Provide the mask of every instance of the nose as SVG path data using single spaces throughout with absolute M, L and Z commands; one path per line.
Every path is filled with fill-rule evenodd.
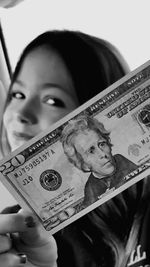
M 98 147 L 98 153 L 97 151 L 99 158 L 107 158 L 107 154 L 105 152 L 102 148 Z
M 22 102 L 18 108 L 17 107 L 16 114 L 17 120 L 21 122 L 21 123 L 32 124 L 36 124 L 38 122 L 38 118 L 39 108 L 40 107 L 37 99 L 35 98 L 33 98 L 29 100 L 25 100 L 23 103 Z

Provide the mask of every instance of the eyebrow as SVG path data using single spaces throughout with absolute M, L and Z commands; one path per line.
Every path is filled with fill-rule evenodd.
M 55 83 L 44 83 L 42 87 L 45 89 L 49 88 L 50 87 L 61 89 L 64 91 L 66 91 L 63 86 L 60 85 Z
M 60 85 L 55 83 L 44 83 L 42 86 L 43 89 L 47 89 L 51 87 L 59 89 L 62 89 L 65 93 L 66 91 L 63 86 Z M 20 80 L 16 80 L 13 84 L 13 86 L 16 84 L 20 85 L 20 86 L 25 88 L 26 87 L 24 83 Z

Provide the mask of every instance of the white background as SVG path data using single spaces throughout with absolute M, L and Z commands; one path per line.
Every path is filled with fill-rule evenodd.
M 1 9 L 1 19 L 8 45 L 9 52 L 11 59 L 13 68 L 19 55 L 24 47 L 30 40 L 43 31 L 50 29 L 64 28 L 84 31 L 85 32 L 105 39 L 117 46 L 126 59 L 131 69 L 132 70 L 142 64 L 150 58 L 150 35 L 149 31 L 150 25 L 150 0 L 26 0 L 14 8 L 8 9 Z
M 53 29 L 68 29 L 79 30 L 99 37 L 105 39 L 113 44 L 118 48 L 129 64 L 131 70 L 146 62 L 150 57 L 150 0 L 72 0 L 24 0 L 26 1 L 13 8 L 7 9 L 0 8 L 0 14 L 1 20 L 12 67 L 14 67 L 22 50 L 32 38 L 46 30 Z M 1 200 L 0 205 L 0 209 L 5 206 L 9 205 L 14 202 L 12 197 L 7 193 L 6 189 L 1 186 L 0 189 Z

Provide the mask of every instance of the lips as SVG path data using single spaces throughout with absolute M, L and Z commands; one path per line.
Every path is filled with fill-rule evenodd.
M 13 133 L 14 137 L 21 140 L 22 139 L 27 141 L 34 137 L 34 135 L 26 134 L 28 133 L 18 132 L 14 131 Z
M 112 162 L 110 161 L 108 161 L 104 163 L 103 166 L 110 165 L 112 165 Z

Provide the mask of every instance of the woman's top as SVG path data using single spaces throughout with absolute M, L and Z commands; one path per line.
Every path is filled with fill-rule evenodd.
M 150 178 L 145 178 L 145 180 L 140 181 L 123 192 L 94 210 L 63 229 L 54 235 L 58 246 L 58 267 L 70 266 L 73 267 L 111 267 L 116 266 L 120 267 L 129 266 L 133 267 L 150 266 L 150 245 L 149 247 L 150 239 L 149 229 L 150 221 L 150 208 L 149 204 L 150 198 Z M 119 261 L 119 265 L 115 265 L 117 252 L 120 258 Z

